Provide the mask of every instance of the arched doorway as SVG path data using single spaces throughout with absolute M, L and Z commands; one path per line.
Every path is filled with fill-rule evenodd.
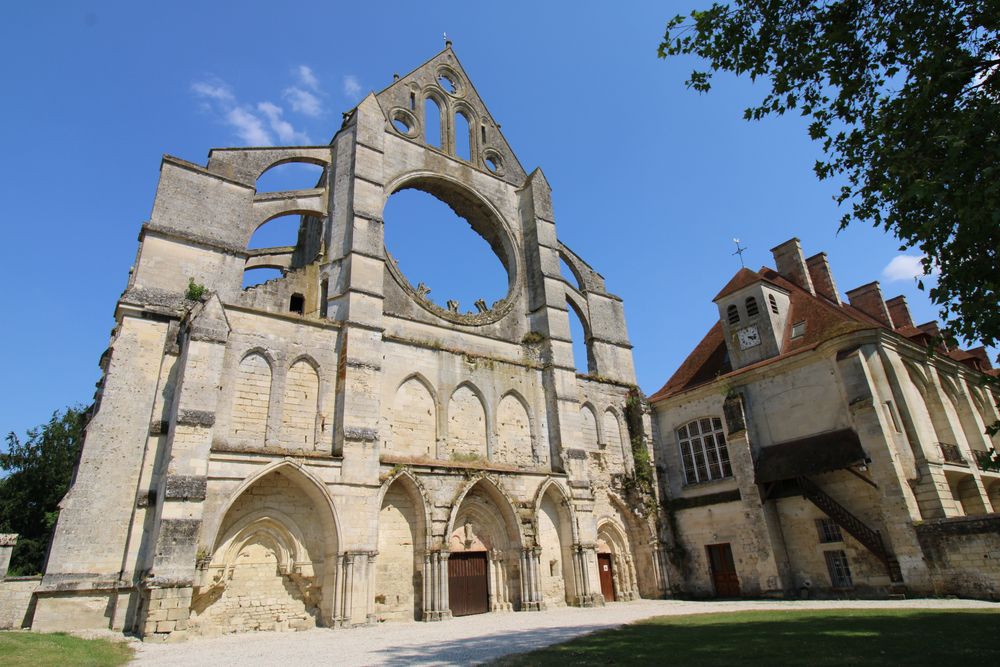
M 606 602 L 636 599 L 638 597 L 631 549 L 625 530 L 609 519 L 599 524 L 597 546 L 598 574 L 602 593 Z
M 536 542 L 541 551 L 539 558 L 539 575 L 542 599 L 546 606 L 562 606 L 573 600 L 576 593 L 574 583 L 572 550 L 572 521 L 566 505 L 566 498 L 555 484 L 547 484 L 538 504 Z
M 423 605 L 423 561 L 426 548 L 426 522 L 423 498 L 415 482 L 408 476 L 404 474 L 391 481 L 382 499 L 379 515 L 378 534 L 378 551 L 374 597 L 376 613 L 380 620 L 421 620 Z
M 514 511 L 509 502 L 492 482 L 482 478 L 468 490 L 453 513 L 448 540 L 449 556 L 448 566 L 449 606 L 454 617 L 490 611 L 509 611 L 520 607 L 520 571 L 518 565 L 521 554 L 521 542 Z
M 210 553 L 199 555 L 199 581 L 192 600 L 190 627 L 194 635 L 254 631 L 307 629 L 326 623 L 323 610 L 332 606 L 324 597 L 324 587 L 331 587 L 337 548 L 336 525 L 328 500 L 311 479 L 292 465 L 282 465 L 262 475 L 244 488 L 230 506 L 222 519 L 215 544 Z

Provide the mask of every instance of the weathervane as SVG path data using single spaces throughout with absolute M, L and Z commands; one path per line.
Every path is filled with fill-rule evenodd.
M 451 40 L 448 37 L 446 32 L 444 32 L 443 35 L 446 47 L 450 47 L 452 44 Z
M 733 238 L 733 241 L 736 245 L 736 251 L 732 255 L 739 255 L 741 267 L 746 268 L 743 260 L 743 253 L 748 249 L 745 247 L 740 247 L 740 239 L 736 238 Z

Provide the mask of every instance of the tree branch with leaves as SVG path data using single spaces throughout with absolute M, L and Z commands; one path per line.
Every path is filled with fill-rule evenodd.
M 658 54 L 662 58 L 693 54 L 707 61 L 708 69 L 693 71 L 686 84 L 699 92 L 710 91 L 713 72 L 724 71 L 770 82 L 770 90 L 743 114 L 749 120 L 795 112 L 810 118 L 809 136 L 821 145 L 824 156 L 813 169 L 820 180 L 835 179 L 840 186 L 835 199 L 845 209 L 839 228 L 857 220 L 885 228 L 901 240 L 900 250 L 920 249 L 925 276 L 939 272 L 929 294 L 951 334 L 992 347 L 1000 342 L 1000 61 L 1000 0 L 923 0 L 918 2 L 861 0 L 830 1 L 774 0 L 718 4 L 669 20 Z

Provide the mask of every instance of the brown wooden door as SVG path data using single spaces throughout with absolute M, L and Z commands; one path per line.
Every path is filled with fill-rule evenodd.
M 616 600 L 613 579 L 613 558 L 611 554 L 598 553 L 598 566 L 602 593 L 606 602 L 612 602 Z
M 453 616 L 460 616 L 483 613 L 489 610 L 488 599 L 487 556 L 486 552 L 467 552 L 465 553 L 452 553 L 449 557 L 448 563 L 449 583 L 449 605 Z
M 740 588 L 731 548 L 729 543 L 706 546 L 716 597 L 740 597 Z

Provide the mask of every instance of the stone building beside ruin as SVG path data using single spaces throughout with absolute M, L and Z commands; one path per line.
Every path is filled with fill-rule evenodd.
M 997 397 L 983 381 L 995 373 L 983 348 L 965 351 L 944 343 L 934 322 L 915 327 L 903 296 L 885 301 L 877 281 L 847 292 L 848 300 L 842 300 L 824 252 L 805 259 L 797 238 L 773 248 L 775 268 L 741 269 L 714 299 L 720 318 L 662 389 L 649 398 L 658 435 L 656 457 L 663 490 L 674 593 L 698 596 L 958 595 L 1000 600 L 1000 468 L 996 463 L 1000 437 L 986 435 L 986 427 L 998 420 Z
M 603 278 L 559 240 L 546 176 L 523 169 L 449 46 L 443 52 L 356 106 L 327 146 L 214 149 L 205 166 L 166 156 L 150 218 L 140 229 L 138 255 L 118 307 L 110 347 L 102 358 L 103 380 L 74 483 L 64 499 L 44 578 L 36 591 L 30 624 L 34 629 L 116 628 L 160 639 L 233 631 L 356 625 L 397 618 L 432 621 L 466 613 L 518 611 L 663 595 L 665 569 L 649 505 L 627 500 L 635 444 L 652 448 L 649 414 L 626 420 L 626 397 L 636 381 L 621 299 L 607 292 Z M 419 189 L 445 202 L 487 240 L 508 273 L 507 296 L 472 312 L 437 306 L 402 274 L 383 242 L 382 208 L 393 192 Z M 261 174 L 290 161 L 321 165 L 323 175 L 313 189 L 257 193 Z M 295 246 L 248 250 L 255 229 L 289 213 L 301 216 Z M 571 309 L 584 323 L 591 368 L 574 368 L 568 317 Z M 281 277 L 244 290 L 243 272 L 262 266 L 280 268 Z M 441 147 L 425 141 L 430 104 L 438 111 Z M 457 155 L 458 131 L 468 132 L 468 155 Z M 562 278 L 559 261 L 569 264 L 578 286 Z

